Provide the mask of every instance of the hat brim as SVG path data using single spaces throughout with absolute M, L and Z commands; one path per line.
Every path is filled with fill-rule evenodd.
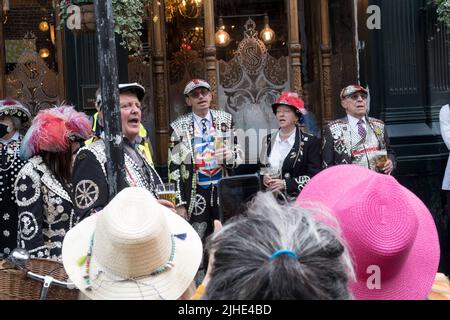
M 350 290 L 356 299 L 365 300 L 422 300 L 426 298 L 433 283 L 439 263 L 440 254 L 439 241 L 433 217 L 422 201 L 405 188 L 416 200 L 414 208 L 418 223 L 417 233 L 408 255 L 399 273 L 389 279 L 381 278 L 381 289 L 369 289 L 367 283 L 368 274 L 354 282 L 349 284 Z M 348 216 L 361 213 L 332 209 L 340 207 L 340 203 L 349 196 L 346 190 L 354 190 L 368 179 L 368 175 L 376 174 L 364 168 L 353 165 L 338 165 L 324 170 L 312 178 L 304 188 L 297 199 L 297 204 L 302 205 L 316 202 L 327 206 L 332 214 L 336 215 L 343 233 L 344 241 L 347 241 L 346 234 L 355 231 L 348 228 L 354 228 L 341 223 L 344 214 L 347 221 L 352 218 Z M 366 240 L 360 237 L 360 241 Z M 357 261 L 353 255 L 353 261 Z M 348 249 L 352 255 L 351 248 Z
M 20 106 L 14 105 L 16 106 L 9 106 L 0 108 L 0 115 L 10 116 L 13 117 L 17 118 L 21 120 L 22 124 L 25 123 L 29 122 L 31 118 L 31 116 L 30 112 L 26 109 Z
M 95 229 L 98 216 L 100 212 L 83 220 L 66 234 L 63 244 L 62 255 L 64 267 L 71 281 L 90 299 L 101 300 L 174 300 L 180 297 L 191 284 L 200 265 L 203 250 L 201 240 L 196 232 L 187 221 L 165 207 L 161 206 L 164 211 L 171 234 L 181 234 L 186 233 L 187 237 L 183 240 L 175 238 L 175 253 L 173 261 L 174 266 L 166 271 L 156 275 L 141 278 L 134 280 L 126 280 L 120 279 L 107 272 L 101 272 L 95 279 L 91 279 L 92 290 L 87 290 L 83 277 L 85 273 L 85 265 L 79 266 L 76 261 L 88 252 L 88 247 Z M 94 254 L 91 260 L 91 274 L 95 274 L 99 270 L 105 270 L 97 261 Z
M 190 91 L 185 93 L 185 95 L 189 95 L 191 93 L 195 90 L 199 88 L 204 88 L 208 90 L 209 91 L 211 91 L 210 87 L 204 86 L 205 85 L 200 85 L 198 86 L 197 86 L 190 90 Z
M 343 99 L 353 94 L 358 92 L 362 92 L 366 94 L 368 94 L 368 91 L 364 89 L 361 89 L 353 91 L 352 92 L 345 95 L 341 95 L 341 99 Z
M 300 116 L 301 114 L 300 110 L 297 108 L 289 104 L 281 103 L 276 103 L 272 104 L 272 109 L 274 114 L 276 114 L 276 109 L 280 106 L 286 106 L 291 108 L 296 114 Z

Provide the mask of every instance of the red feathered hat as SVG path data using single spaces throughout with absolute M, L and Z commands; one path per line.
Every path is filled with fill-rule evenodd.
M 84 113 L 75 111 L 72 106 L 62 106 L 49 109 L 41 110 L 33 120 L 32 125 L 25 136 L 21 148 L 21 157 L 26 160 L 42 151 L 55 152 L 64 152 L 69 150 L 72 141 L 80 140 L 84 140 L 90 137 L 92 133 L 90 121 Z
M 283 92 L 281 96 L 276 100 L 274 104 L 272 104 L 272 109 L 275 114 L 276 112 L 277 107 L 281 105 L 285 105 L 290 107 L 293 108 L 296 113 L 300 115 L 305 111 L 304 102 L 303 100 L 298 97 L 297 93 L 289 92 Z

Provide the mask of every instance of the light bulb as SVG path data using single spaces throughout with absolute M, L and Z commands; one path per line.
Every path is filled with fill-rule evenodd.
M 229 33 L 225 31 L 225 26 L 224 26 L 222 18 L 219 18 L 219 30 L 216 32 L 215 37 L 215 41 L 217 46 L 222 47 L 227 47 L 231 40 Z
M 40 22 L 39 25 L 39 30 L 43 32 L 47 32 L 49 29 L 49 25 L 47 21 L 44 20 Z
M 49 57 L 50 53 L 48 49 L 47 48 L 43 48 L 39 50 L 39 53 L 40 57 L 44 59 L 45 58 Z
M 268 45 L 272 44 L 275 40 L 276 36 L 275 37 L 275 32 L 270 28 L 269 23 L 269 19 L 267 15 L 265 15 L 264 20 L 264 27 L 261 31 L 259 36 L 262 41 L 267 45 Z

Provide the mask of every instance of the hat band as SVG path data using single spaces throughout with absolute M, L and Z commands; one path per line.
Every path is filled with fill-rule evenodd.
M 171 252 L 168 260 L 166 263 L 159 267 L 149 274 L 133 277 L 128 276 L 119 274 L 106 266 L 101 266 L 105 269 L 116 278 L 120 278 L 115 282 L 131 281 L 135 281 L 152 276 L 155 276 L 169 270 L 175 266 L 173 262 L 175 256 L 176 248 L 175 237 L 181 240 L 185 240 L 188 234 L 171 234 Z M 85 267 L 83 279 L 85 283 L 85 289 L 90 291 L 92 288 L 92 279 L 90 274 L 90 270 L 92 255 L 92 251 L 94 243 L 94 237 L 95 233 L 93 233 L 89 245 L 87 255 L 81 257 L 77 259 L 77 263 L 81 268 L 84 264 Z M 96 278 L 105 271 L 99 270 L 96 276 Z

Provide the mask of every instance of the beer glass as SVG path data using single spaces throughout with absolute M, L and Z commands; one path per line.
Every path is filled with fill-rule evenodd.
M 380 173 L 384 173 L 383 169 L 388 159 L 386 150 L 379 150 L 377 153 L 375 160 L 375 165 L 376 171 Z
M 261 168 L 260 173 L 260 174 L 264 176 L 268 176 L 273 179 L 277 179 L 281 178 L 281 171 L 279 168 L 268 166 L 269 167 L 265 167 Z
M 167 200 L 168 201 L 175 205 L 176 203 L 175 183 L 165 183 L 163 184 L 158 184 L 156 187 L 156 192 L 158 196 L 159 199 Z

